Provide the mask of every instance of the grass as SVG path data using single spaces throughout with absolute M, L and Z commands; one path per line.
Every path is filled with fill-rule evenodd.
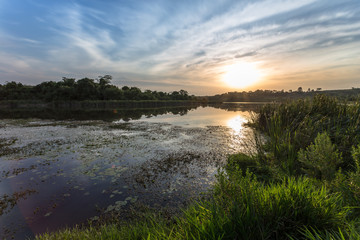
M 346 216 L 350 210 L 341 206 L 341 196 L 336 193 L 332 193 L 324 187 L 319 188 L 308 178 L 287 178 L 280 182 L 272 184 L 266 184 L 258 180 L 254 174 L 247 173 L 229 178 L 226 172 L 221 172 L 218 177 L 218 181 L 214 189 L 213 199 L 200 201 L 187 208 L 180 217 L 167 221 L 163 218 L 152 215 L 148 215 L 141 219 L 130 223 L 106 224 L 95 227 L 91 226 L 84 228 L 65 229 L 55 233 L 48 233 L 38 237 L 37 239 L 287 239 L 291 237 L 295 239 L 301 239 L 302 235 L 301 229 L 317 229 L 310 233 L 325 232 L 332 232 L 337 233 L 346 232 L 347 226 Z
M 360 107 L 357 103 L 349 105 L 335 98 L 319 95 L 313 98 L 274 105 L 266 105 L 262 109 L 252 125 L 257 131 L 266 137 L 266 142 L 256 141 L 257 154 L 252 155 L 238 154 L 229 156 L 227 164 L 220 170 L 210 199 L 195 202 L 183 211 L 182 215 L 174 216 L 169 220 L 157 215 L 147 215 L 129 222 L 120 222 L 116 221 L 97 226 L 89 226 L 82 228 L 65 229 L 54 233 L 48 233 L 37 237 L 37 239 L 206 239 L 347 239 L 360 239 Z
M 352 170 L 354 166 L 354 162 L 351 153 L 352 146 L 360 143 L 360 107 L 358 103 L 352 104 L 351 105 L 334 98 L 323 95 L 318 95 L 311 99 L 303 99 L 291 102 L 279 104 L 269 104 L 262 108 L 257 119 L 255 120 L 254 127 L 258 129 L 267 136 L 268 142 L 262 147 L 262 151 L 268 153 L 266 162 L 270 159 L 287 174 L 296 174 L 300 175 L 304 172 L 301 171 L 302 165 L 298 160 L 298 152 L 312 144 L 319 133 L 327 132 L 332 142 L 341 153 L 344 161 L 339 166 L 346 170 Z
M 219 177 L 218 182 L 215 188 L 214 199 L 210 201 L 199 203 L 185 212 L 185 221 L 184 225 L 188 223 L 188 232 L 192 233 L 198 239 L 286 239 L 290 236 L 296 237 L 300 236 L 299 229 L 310 226 L 319 230 L 337 230 L 345 227 L 344 223 L 348 210 L 340 206 L 341 197 L 337 194 L 330 194 L 326 188 L 317 188 L 308 178 L 286 178 L 281 183 L 265 184 L 257 180 L 255 176 L 248 172 L 246 175 L 233 179 L 229 179 L 223 173 Z
M 157 222 L 148 220 L 140 223 L 133 223 L 130 225 L 124 225 L 108 224 L 96 227 L 89 226 L 85 228 L 77 227 L 70 229 L 66 229 L 58 232 L 52 233 L 47 233 L 40 236 L 36 239 L 56 239 L 60 240 L 93 239 L 135 239 L 168 239 L 171 237 L 171 233 L 169 229 L 165 226 Z

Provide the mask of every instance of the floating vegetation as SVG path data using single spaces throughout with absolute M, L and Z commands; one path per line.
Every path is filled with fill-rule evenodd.
M 28 189 L 26 190 L 15 192 L 9 195 L 7 194 L 0 195 L 0 216 L 8 212 L 14 207 L 16 206 L 17 202 L 21 199 L 25 199 L 30 195 L 36 193 L 37 191 L 33 189 Z
M 20 149 L 11 147 L 17 140 L 16 138 L 0 138 L 0 157 L 6 155 L 12 154 L 17 152 Z
M 44 217 L 49 217 L 52 213 L 53 212 L 49 212 L 45 214 Z
M 179 206 L 189 198 L 196 196 L 211 185 L 218 166 L 225 162 L 231 140 L 233 135 L 229 128 L 224 126 L 191 127 L 191 123 L 187 122 L 185 127 L 167 122 L 152 122 L 148 119 L 134 122 L 72 121 L 60 121 L 31 119 L 29 120 L 4 120 L 4 127 L 0 133 L 0 144 L 12 149 L 0 157 L 0 183 L 10 187 L 5 189 L 6 196 L 2 197 L 2 213 L 0 219 L 16 219 L 16 212 L 10 210 L 19 202 L 16 200 L 27 201 L 28 205 L 34 207 L 29 216 L 25 215 L 41 225 L 45 229 L 48 224 L 57 225 L 56 220 L 60 213 L 72 215 L 76 212 L 76 219 L 68 225 L 79 223 L 99 214 L 98 209 L 102 209 L 102 213 L 123 212 L 134 204 L 141 203 L 152 206 Z M 26 192 L 28 188 L 39 193 L 30 199 L 22 198 L 22 194 L 13 196 L 13 192 Z M 5 227 L 13 229 L 11 221 L 6 221 Z M 232 148 L 233 153 L 238 151 L 242 146 Z M 20 221 L 19 225 L 28 223 Z

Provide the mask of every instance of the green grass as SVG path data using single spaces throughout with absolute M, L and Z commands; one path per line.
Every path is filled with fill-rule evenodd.
M 345 170 L 352 170 L 354 166 L 354 162 L 351 154 L 352 146 L 360 143 L 360 106 L 358 103 L 352 104 L 348 104 L 337 99 L 323 95 L 317 95 L 312 99 L 305 99 L 279 104 L 269 104 L 262 108 L 253 125 L 263 133 L 267 138 L 267 143 L 259 148 L 268 154 L 261 154 L 267 157 L 266 161 L 272 161 L 287 174 L 294 175 L 300 175 L 304 173 L 301 170 L 303 166 L 298 160 L 298 153 L 300 149 L 304 149 L 313 143 L 319 133 L 327 132 L 332 142 L 341 153 L 344 161 L 338 166 Z
M 78 227 L 70 229 L 65 229 L 61 231 L 53 233 L 47 233 L 37 237 L 37 239 L 45 240 L 46 239 L 70 240 L 95 239 L 135 239 L 167 239 L 171 238 L 171 233 L 167 227 L 160 225 L 156 222 L 152 222 L 152 224 L 140 223 L 132 223 L 132 225 L 121 225 L 109 224 L 96 227 L 89 226 L 85 228 Z
M 342 207 L 340 194 L 330 193 L 325 187 L 317 188 L 309 178 L 287 178 L 278 183 L 266 184 L 256 179 L 255 175 L 248 173 L 231 178 L 227 177 L 226 173 L 222 172 L 218 177 L 218 181 L 214 189 L 213 199 L 197 202 L 184 211 L 183 215 L 170 222 L 160 218 L 149 217 L 130 224 L 121 223 L 117 225 L 110 224 L 94 227 L 66 229 L 58 232 L 39 236 L 38 239 L 286 239 L 290 236 L 296 239 L 302 236 L 300 229 L 311 228 L 321 231 L 336 232 L 342 229 L 346 232 L 346 219 L 349 209 Z

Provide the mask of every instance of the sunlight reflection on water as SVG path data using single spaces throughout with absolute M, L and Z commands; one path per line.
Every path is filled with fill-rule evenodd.
M 243 127 L 244 129 L 244 124 L 249 121 L 243 116 L 239 115 L 236 116 L 232 118 L 227 121 L 227 126 L 232 129 L 235 133 L 235 134 L 239 134 L 242 133 Z

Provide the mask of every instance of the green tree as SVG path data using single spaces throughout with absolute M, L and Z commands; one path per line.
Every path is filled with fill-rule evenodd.
M 105 88 L 107 86 L 111 83 L 112 77 L 111 75 L 106 75 L 104 76 L 99 76 L 99 84 L 101 88 Z
M 97 87 L 93 79 L 85 78 L 78 80 L 76 84 L 76 93 L 77 91 L 78 100 L 92 100 L 97 99 L 98 94 Z
M 74 87 L 75 83 L 75 78 L 68 78 L 64 77 L 62 78 L 63 84 L 64 86 L 73 87 Z

